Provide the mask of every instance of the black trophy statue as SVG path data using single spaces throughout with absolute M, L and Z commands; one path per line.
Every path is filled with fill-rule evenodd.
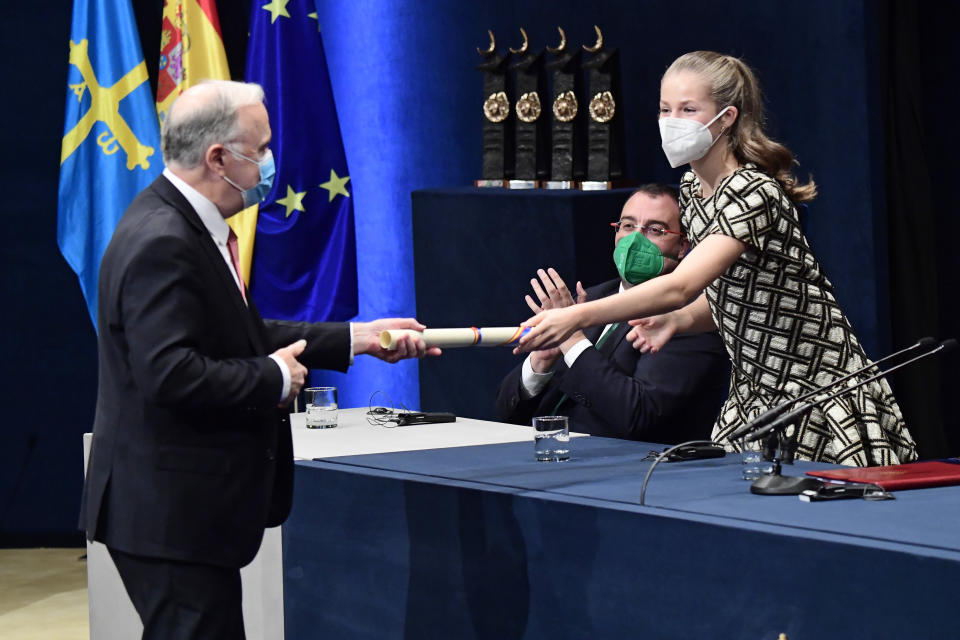
M 511 116 L 511 93 L 507 71 L 510 52 L 503 56 L 497 54 L 494 33 L 488 30 L 490 41 L 489 46 L 486 50 L 476 49 L 485 59 L 476 69 L 484 72 L 483 81 L 484 96 L 483 111 L 483 148 L 482 179 L 474 182 L 477 187 L 505 187 L 505 180 L 513 174 L 513 120 Z
M 544 60 L 543 52 L 530 52 L 529 41 L 525 30 L 520 28 L 524 44 L 518 49 L 509 48 L 518 60 L 509 66 L 515 73 L 516 98 L 515 107 L 516 123 L 515 142 L 515 170 L 514 179 L 509 181 L 510 188 L 536 188 L 538 179 L 545 179 L 548 175 L 548 154 L 549 150 L 547 123 L 548 119 L 543 113 L 542 99 L 545 95 Z
M 557 48 L 547 47 L 547 51 L 555 57 L 545 66 L 552 74 L 553 86 L 551 132 L 552 147 L 550 180 L 546 182 L 547 189 L 569 189 L 578 187 L 585 174 L 586 161 L 584 151 L 585 123 L 585 111 L 582 107 L 583 91 L 580 69 L 581 53 L 578 49 L 569 50 L 563 29 L 557 26 L 561 39 Z
M 597 42 L 593 47 L 582 46 L 591 56 L 582 65 L 588 72 L 589 117 L 587 131 L 588 140 L 587 177 L 582 185 L 582 189 L 608 189 L 622 182 L 625 162 L 624 155 L 623 108 L 620 89 L 620 70 L 618 50 L 604 47 L 602 33 L 596 25 Z

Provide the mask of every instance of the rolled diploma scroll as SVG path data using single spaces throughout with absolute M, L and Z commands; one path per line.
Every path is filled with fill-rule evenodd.
M 426 329 L 422 332 L 411 330 L 385 330 L 380 333 L 380 346 L 387 350 L 396 350 L 396 342 L 402 335 L 422 335 L 428 347 L 507 346 L 514 346 L 524 334 L 530 331 L 529 327 L 516 327 L 464 328 L 452 328 Z

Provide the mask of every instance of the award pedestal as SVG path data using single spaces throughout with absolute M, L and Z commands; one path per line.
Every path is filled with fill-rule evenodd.
M 503 179 L 482 179 L 474 181 L 474 186 L 481 188 L 508 188 L 508 181 Z
M 543 182 L 543 188 L 550 190 L 577 190 L 581 188 L 581 182 L 574 180 L 551 180 Z
M 617 180 L 608 180 L 604 181 L 592 180 L 585 180 L 580 183 L 580 189 L 584 191 L 601 191 L 615 189 L 620 189 L 629 188 L 635 185 L 635 181 L 627 179 L 619 179 Z

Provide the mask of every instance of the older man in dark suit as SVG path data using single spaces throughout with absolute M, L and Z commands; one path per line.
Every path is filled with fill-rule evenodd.
M 558 414 L 570 416 L 570 430 L 602 436 L 670 443 L 709 437 L 715 418 L 728 389 L 729 364 L 722 344 L 716 332 L 676 337 L 656 354 L 640 354 L 626 338 L 631 327 L 625 322 L 576 332 L 557 348 L 533 352 L 503 380 L 497 400 L 498 415 L 506 421 L 529 425 L 533 416 Z M 681 229 L 676 190 L 666 185 L 653 184 L 641 186 L 627 201 L 615 226 L 615 246 L 625 240 L 644 253 L 636 265 L 660 264 L 659 272 L 631 273 L 631 257 L 625 253 L 616 261 L 621 277 L 585 290 L 577 282 L 577 302 L 611 295 L 637 284 L 638 279 L 654 277 L 672 271 L 690 247 Z M 556 270 L 539 270 L 539 279 L 530 280 L 538 302 L 527 296 L 527 304 L 534 312 L 575 303 L 573 296 Z
M 263 197 L 272 181 L 271 131 L 260 86 L 223 81 L 200 84 L 184 93 L 171 108 L 163 127 L 164 174 L 136 197 L 121 220 L 103 258 L 99 284 L 99 388 L 92 449 L 85 486 L 81 521 L 89 538 L 106 544 L 144 625 L 144 638 L 243 638 L 239 569 L 255 557 L 265 528 L 282 523 L 291 508 L 293 484 L 292 440 L 286 406 L 303 386 L 308 366 L 345 371 L 357 354 L 369 354 L 390 361 L 440 352 L 417 338 L 406 338 L 396 353 L 381 350 L 377 336 L 383 328 L 423 328 L 413 319 L 380 320 L 368 323 L 294 323 L 261 319 L 239 276 L 236 239 L 225 220 Z

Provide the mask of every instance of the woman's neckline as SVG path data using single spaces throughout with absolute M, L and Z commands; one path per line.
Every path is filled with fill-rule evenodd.
M 706 196 L 702 195 L 703 187 L 701 179 L 691 168 L 691 172 L 694 177 L 694 182 L 691 186 L 691 196 L 696 198 L 702 201 L 712 199 L 721 191 L 728 181 L 740 172 L 747 169 L 756 169 L 754 163 L 746 163 L 735 168 L 732 172 L 725 176 L 719 181 L 715 190 L 710 195 Z

